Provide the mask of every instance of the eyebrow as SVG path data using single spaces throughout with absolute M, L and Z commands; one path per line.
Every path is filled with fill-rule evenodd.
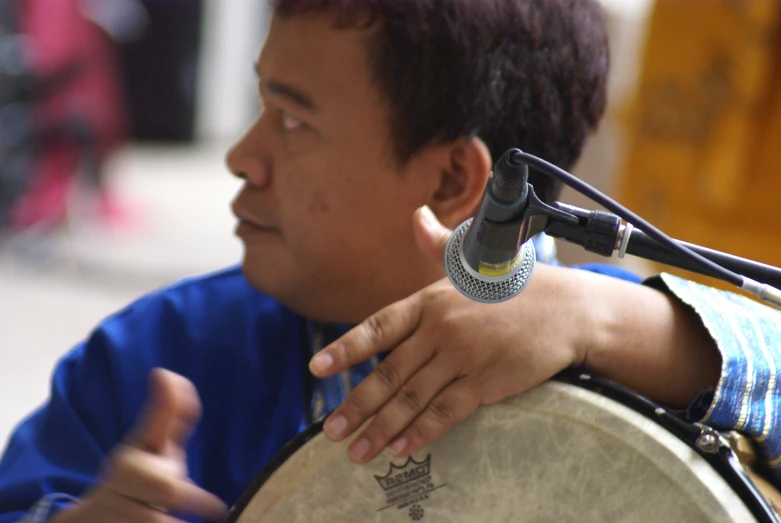
M 284 98 L 297 105 L 311 112 L 316 112 L 316 107 L 310 95 L 298 88 L 286 83 L 274 80 L 269 80 L 265 82 L 266 87 L 273 95 Z M 255 68 L 258 79 L 260 79 L 260 75 L 256 64 Z

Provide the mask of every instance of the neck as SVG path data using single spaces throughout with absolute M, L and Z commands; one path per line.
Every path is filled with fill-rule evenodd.
M 313 300 L 303 295 L 297 304 L 289 303 L 284 304 L 308 319 L 319 322 L 352 325 L 360 323 L 373 314 L 418 292 L 428 286 L 444 278 L 445 274 L 444 268 L 428 262 L 426 267 L 408 275 L 400 274 L 396 277 L 382 282 L 356 283 L 348 287 L 342 287 L 338 293 L 342 299 Z M 331 292 L 331 296 L 338 295 Z

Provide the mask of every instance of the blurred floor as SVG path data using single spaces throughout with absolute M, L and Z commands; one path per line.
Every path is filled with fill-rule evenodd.
M 220 268 L 238 262 L 241 252 L 240 244 L 232 233 L 234 222 L 228 204 L 240 185 L 223 167 L 224 147 L 216 145 L 196 148 L 130 147 L 111 161 L 109 179 L 121 203 L 129 206 L 129 214 L 123 222 L 110 228 L 82 223 L 77 216 L 68 231 L 45 237 L 16 237 L 0 247 L 0 428 L 0 445 L 4 445 L 8 433 L 21 418 L 46 399 L 50 374 L 57 359 L 102 319 L 144 293 L 183 277 Z

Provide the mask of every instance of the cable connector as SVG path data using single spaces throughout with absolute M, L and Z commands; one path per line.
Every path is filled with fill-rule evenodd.
M 773 305 L 777 308 L 781 309 L 781 291 L 769 285 L 758 282 L 749 278 L 744 278 L 741 288 L 764 301 Z

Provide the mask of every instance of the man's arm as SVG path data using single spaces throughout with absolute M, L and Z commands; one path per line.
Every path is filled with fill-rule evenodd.
M 581 357 L 577 363 L 598 374 L 618 382 L 652 400 L 676 408 L 686 408 L 702 391 L 717 385 L 721 371 L 721 357 L 714 341 L 696 314 L 673 295 L 615 278 L 583 271 L 563 269 L 558 276 L 563 285 L 580 286 L 593 295 L 591 302 L 584 304 L 583 313 L 587 319 L 583 323 Z
M 0 463 L 0 523 L 19 521 L 34 505 L 37 518 L 55 512 L 73 501 L 93 483 L 107 453 L 122 437 L 119 403 L 109 370 L 109 362 L 104 355 L 85 344 L 80 344 L 58 364 L 52 379 L 50 397 L 47 403 L 16 428 Z M 90 389 L 101 394 L 89 394 Z
M 569 366 L 585 364 L 594 371 L 635 390 L 656 401 L 680 408 L 701 397 L 703 389 L 723 390 L 726 383 L 775 381 L 774 366 L 753 367 L 752 372 L 741 374 L 710 329 L 699 313 L 675 294 L 580 270 L 538 266 L 527 288 L 516 299 L 487 306 L 464 298 L 445 280 L 384 309 L 335 342 L 309 364 L 315 376 L 328 376 L 372 355 L 393 349 L 378 367 L 329 418 L 323 430 L 334 441 L 346 438 L 371 416 L 377 415 L 351 446 L 353 460 L 366 463 L 387 446 L 399 456 L 414 453 L 483 404 L 492 403 L 535 386 Z M 428 225 L 417 217 L 417 234 L 430 236 L 435 260 L 447 237 L 442 231 L 420 231 Z M 778 311 L 755 305 L 767 318 L 765 338 L 777 336 Z M 739 419 L 715 418 L 716 407 L 706 419 L 721 429 L 745 426 Z M 766 393 L 763 398 L 768 421 L 779 412 L 778 397 Z M 724 337 L 738 338 L 744 335 L 742 328 L 725 330 Z M 742 350 L 765 350 L 750 344 L 741 344 Z M 768 353 L 778 360 L 778 345 Z M 722 292 L 728 302 L 738 298 Z M 715 302 L 707 298 L 701 307 Z
M 692 310 L 719 350 L 722 360 L 719 383 L 712 389 L 704 391 L 689 407 L 688 412 L 690 418 L 724 430 L 736 430 L 752 437 L 777 486 L 781 484 L 781 393 L 778 382 L 781 365 L 781 312 L 744 297 L 721 291 L 669 275 L 662 275 L 645 282 L 650 286 L 664 290 Z
M 323 429 L 331 439 L 343 439 L 371 415 L 378 414 L 358 439 L 368 439 L 371 451 L 352 458 L 361 463 L 372 459 L 388 444 L 404 456 L 417 451 L 483 404 L 491 404 L 536 386 L 568 367 L 586 365 L 590 370 L 633 389 L 651 399 L 677 407 L 688 405 L 702 389 L 717 385 L 720 359 L 718 350 L 694 315 L 667 294 L 644 286 L 580 270 L 539 265 L 523 294 L 503 303 L 487 305 L 469 300 L 444 280 L 382 310 L 325 349 L 322 356 L 334 360 L 330 368 L 322 367 L 320 357 L 312 361 L 313 372 L 324 377 L 380 352 L 391 351 L 373 373 L 368 376 L 333 414 Z
M 184 444 L 200 412 L 200 404 L 194 386 L 186 379 L 160 371 L 152 374 L 152 395 L 143 410 L 151 369 L 173 361 L 166 350 L 176 343 L 175 336 L 165 336 L 157 327 L 177 320 L 169 299 L 142 301 L 103 322 L 86 342 L 79 345 L 59 362 L 53 375 L 50 397 L 46 404 L 16 429 L 0 462 L 0 523 L 26 521 L 50 521 L 53 517 L 68 521 L 160 521 L 160 514 L 151 505 L 203 516 L 221 514 L 225 507 L 216 497 L 202 490 L 188 479 Z

